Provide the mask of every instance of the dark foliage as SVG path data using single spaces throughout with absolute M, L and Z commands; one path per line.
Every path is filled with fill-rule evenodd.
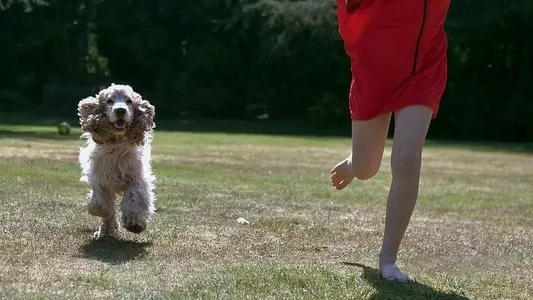
M 0 7 L 0 110 L 48 109 L 48 113 L 67 115 L 74 112 L 78 100 L 111 82 L 130 84 L 158 107 L 159 118 L 267 118 L 276 119 L 299 118 L 321 127 L 346 126 L 348 118 L 347 95 L 349 76 L 348 61 L 344 54 L 337 32 L 334 1 L 310 0 L 293 1 L 271 0 L 166 0 L 152 1 L 130 0 L 24 0 L 7 0 Z M 453 0 L 447 27 L 449 39 L 449 86 L 431 133 L 433 137 L 474 139 L 533 140 L 533 127 L 530 123 L 533 113 L 532 59 L 533 3 L 529 0 Z

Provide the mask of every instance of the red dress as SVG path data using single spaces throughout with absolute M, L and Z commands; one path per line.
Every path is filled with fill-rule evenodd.
M 344 0 L 337 0 L 339 31 L 344 43 L 345 49 L 351 60 L 352 80 L 350 90 L 350 112 L 352 120 L 368 120 L 385 113 L 392 112 L 409 105 L 424 105 L 433 109 L 433 118 L 437 114 L 440 100 L 445 88 L 447 76 L 447 41 L 443 26 L 451 0 L 362 0 L 360 5 L 353 11 L 348 12 Z

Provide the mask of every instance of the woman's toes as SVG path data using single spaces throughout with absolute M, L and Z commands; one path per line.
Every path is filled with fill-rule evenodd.
M 394 264 L 389 264 L 380 267 L 380 272 L 383 278 L 390 281 L 402 282 L 403 283 L 407 282 L 410 280 L 408 276 L 404 273 L 399 270 Z
M 338 177 L 340 176 L 332 176 L 331 179 L 332 184 L 335 186 L 339 184 L 342 180 Z
M 347 186 L 353 179 L 354 177 L 351 171 L 350 166 L 348 159 L 345 160 L 339 163 L 330 171 L 331 175 L 330 177 L 331 179 L 332 186 L 333 186 L 338 190 L 340 190 Z
M 400 272 L 400 275 L 399 273 L 397 278 L 396 276 L 396 280 L 399 282 L 400 282 L 404 283 L 409 281 L 411 279 L 405 274 Z
M 338 191 L 339 190 L 343 189 L 346 185 L 345 186 L 344 181 L 342 182 L 337 185 L 335 185 L 335 187 Z
M 337 190 L 340 190 L 346 187 L 351 181 L 352 180 L 344 180 L 336 186 Z
M 384 275 L 382 272 L 382 277 L 386 280 L 391 281 L 395 281 L 395 277 L 391 274 Z

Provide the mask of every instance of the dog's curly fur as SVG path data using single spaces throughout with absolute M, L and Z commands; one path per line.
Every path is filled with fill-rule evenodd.
M 129 231 L 139 233 L 145 229 L 154 211 L 154 204 L 155 196 L 153 192 L 155 179 L 151 169 L 151 144 L 154 125 L 155 108 L 134 91 L 129 85 L 113 85 L 101 91 L 94 97 L 85 98 L 79 102 L 78 111 L 82 132 L 82 137 L 87 143 L 85 147 L 80 148 L 79 160 L 82 170 L 81 180 L 90 184 L 88 208 L 89 213 L 102 218 L 102 224 L 96 233 L 96 237 L 111 236 L 117 234 L 118 224 L 116 218 L 114 201 L 117 194 L 124 194 L 121 206 L 123 226 Z M 117 118 L 115 103 L 123 108 L 119 118 L 120 122 L 116 122 Z

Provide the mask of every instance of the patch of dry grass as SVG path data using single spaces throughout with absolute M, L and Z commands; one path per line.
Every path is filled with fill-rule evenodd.
M 374 298 L 500 298 L 527 299 L 533 295 L 533 219 L 533 154 L 525 152 L 507 152 L 497 149 L 431 144 L 425 150 L 420 199 L 400 255 L 400 263 L 417 281 L 406 285 L 385 283 L 376 275 L 375 268 L 383 228 L 384 206 L 390 180 L 390 144 L 386 150 L 381 172 L 372 180 L 353 184 L 342 192 L 333 191 L 328 183 L 329 168 L 349 152 L 349 139 L 233 134 L 218 134 L 175 132 L 156 132 L 154 148 L 154 169 L 157 176 L 157 216 L 148 231 L 138 236 L 122 231 L 120 239 L 94 241 L 89 238 L 99 222 L 85 212 L 86 187 L 78 181 L 77 150 L 81 143 L 76 137 L 54 138 L 54 127 L 0 126 L 0 130 L 13 132 L 0 138 L 0 298 L 57 297 L 107 298 L 112 297 L 161 298 L 206 297 L 251 298 Z M 252 224 L 242 226 L 235 221 L 241 216 Z

